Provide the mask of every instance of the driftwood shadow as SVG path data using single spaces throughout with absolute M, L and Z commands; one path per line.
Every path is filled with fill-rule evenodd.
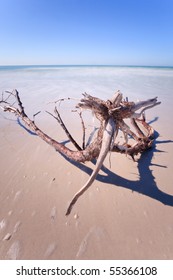
M 169 206 L 173 206 L 173 196 L 162 191 L 158 187 L 154 176 L 152 171 L 150 167 L 153 165 L 157 166 L 160 168 L 167 168 L 167 166 L 152 164 L 152 160 L 154 153 L 159 152 L 163 152 L 165 151 L 158 150 L 157 147 L 160 144 L 173 143 L 172 140 L 158 141 L 159 133 L 155 131 L 155 139 L 153 145 L 153 147 L 141 154 L 141 156 L 137 163 L 137 168 L 139 172 L 139 180 L 130 180 L 126 179 L 119 175 L 114 173 L 114 172 L 103 165 L 101 169 L 106 175 L 98 174 L 96 178 L 97 181 L 102 182 L 108 185 L 113 185 L 116 187 L 120 187 L 145 195 L 162 203 Z M 84 164 L 71 160 L 64 155 L 59 152 L 68 162 L 72 164 L 78 168 L 83 172 L 87 173 L 90 176 L 93 170 L 89 167 Z M 28 129 L 22 123 L 18 117 L 17 121 L 18 125 L 24 129 L 30 134 L 34 136 L 37 134 Z M 158 120 L 157 116 L 148 124 L 150 124 Z M 66 141 L 60 142 L 65 145 L 70 141 L 68 140 L 64 140 Z M 95 165 L 96 161 L 94 160 L 91 162 Z M 93 136 L 96 129 L 95 127 L 93 134 Z
M 27 132 L 31 135 L 36 136 L 38 135 L 32 131 L 24 125 L 21 121 L 19 117 L 17 119 L 17 124 Z
M 152 160 L 154 153 L 159 152 L 163 152 L 165 151 L 158 150 L 157 147 L 160 144 L 173 143 L 173 141 L 169 140 L 161 141 L 157 140 L 159 136 L 158 132 L 155 131 L 155 140 L 153 144 L 153 147 L 143 153 L 140 158 L 137 162 L 137 168 L 139 172 L 139 180 L 129 180 L 122 177 L 116 174 L 111 170 L 104 166 L 101 168 L 105 175 L 98 174 L 96 178 L 97 181 L 102 182 L 108 185 L 113 185 L 116 187 L 120 187 L 125 188 L 138 193 L 145 195 L 162 203 L 169 206 L 173 206 L 173 195 L 168 194 L 162 191 L 157 185 L 155 178 L 151 169 L 151 166 L 158 166 L 158 168 L 167 168 L 167 166 L 152 164 Z M 91 175 L 93 169 L 92 169 L 84 164 L 80 163 L 70 160 L 63 155 L 62 155 L 66 160 L 78 168 L 83 172 L 88 173 L 86 174 Z M 157 120 L 157 118 L 155 118 L 151 123 Z M 92 161 L 94 165 L 97 161 Z

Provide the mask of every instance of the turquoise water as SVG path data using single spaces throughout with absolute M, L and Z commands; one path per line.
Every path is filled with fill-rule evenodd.
M 14 65 L 10 66 L 11 65 L 7 66 L 0 66 L 0 70 L 7 70 L 30 69 L 36 68 L 34 69 L 48 69 L 65 68 L 82 68 L 89 67 L 94 68 L 92 67 L 97 67 L 106 68 L 104 67 L 111 68 L 142 68 L 159 69 L 173 69 L 173 66 L 129 66 L 123 65 L 125 66 L 113 65 Z

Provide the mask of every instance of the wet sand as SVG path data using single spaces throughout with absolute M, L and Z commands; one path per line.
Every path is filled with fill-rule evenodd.
M 16 122 L 15 117 L 1 113 L 0 118 L 0 224 L 0 259 L 173 259 L 173 173 L 172 124 L 168 121 L 172 109 L 163 104 L 161 111 L 155 108 L 148 115 L 148 119 L 156 129 L 156 139 L 153 149 L 145 153 L 138 162 L 134 162 L 127 156 L 112 153 L 111 158 L 107 157 L 103 168 L 100 172 L 92 186 L 83 194 L 74 207 L 70 216 L 66 217 L 65 213 L 70 201 L 74 194 L 87 180 L 95 165 L 89 162 L 83 165 L 67 161 L 51 147 L 36 136 L 28 132 Z M 39 125 L 59 141 L 66 141 L 67 139 L 60 127 L 38 116 Z M 82 126 L 72 125 L 73 118 L 66 116 L 75 137 L 81 139 L 79 132 Z M 155 119 L 159 114 L 159 120 Z

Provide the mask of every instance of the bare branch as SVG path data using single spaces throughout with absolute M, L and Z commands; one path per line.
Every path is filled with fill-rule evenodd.
M 82 111 L 80 111 L 79 114 L 81 121 L 83 133 L 83 137 L 82 140 L 83 138 L 82 147 L 84 151 L 85 148 L 85 130 L 86 130 L 83 118 L 82 117 Z
M 61 126 L 65 132 L 70 141 L 72 142 L 77 149 L 79 151 L 83 150 L 81 148 L 74 139 L 69 132 L 64 123 L 62 120 L 62 119 L 56 107 L 55 107 L 54 111 L 56 114 L 56 116 L 47 111 L 46 112 L 55 118 Z
M 60 106 L 61 102 L 71 100 L 75 100 L 80 101 L 80 99 L 76 98 L 68 97 L 66 98 L 61 98 L 55 101 L 48 102 L 47 104 L 54 104 L 59 103 Z

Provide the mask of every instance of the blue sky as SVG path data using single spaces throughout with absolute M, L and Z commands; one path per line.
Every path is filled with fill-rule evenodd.
M 173 0 L 0 0 L 0 65 L 23 65 L 34 64 L 38 65 L 51 64 L 77 64 L 138 65 L 173 66 Z

